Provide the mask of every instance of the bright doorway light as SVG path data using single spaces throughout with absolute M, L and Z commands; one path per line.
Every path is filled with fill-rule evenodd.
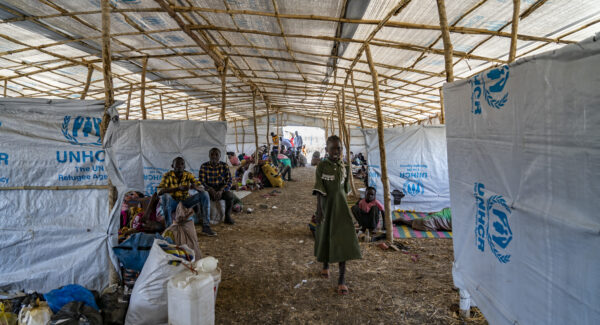
M 321 157 L 323 157 L 325 152 L 325 144 L 326 142 L 324 129 L 318 127 L 296 126 L 283 126 L 283 138 L 289 140 L 293 133 L 295 138 L 296 130 L 303 140 L 303 144 L 306 145 L 307 155 L 307 159 L 310 163 L 310 159 L 315 151 L 319 151 L 321 153 Z

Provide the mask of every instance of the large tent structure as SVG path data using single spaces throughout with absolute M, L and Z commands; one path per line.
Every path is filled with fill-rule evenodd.
M 496 1 L 480 0 L 460 1 L 428 0 L 370 1 L 350 0 L 328 1 L 216 1 L 122 0 L 116 1 L 0 0 L 0 12 L 3 18 L 0 36 L 0 65 L 5 97 L 105 99 L 108 107 L 117 99 L 125 101 L 118 112 L 127 119 L 193 119 L 241 121 L 286 111 L 331 122 L 331 129 L 344 136 L 348 125 L 379 128 L 380 147 L 384 147 L 383 127 L 438 122 L 445 123 L 440 88 L 447 81 L 465 79 L 488 68 L 580 41 L 598 31 L 600 6 L 594 0 L 564 1 L 530 0 Z M 387 178 L 385 153 L 382 149 L 382 177 Z M 258 147 L 258 134 L 255 130 L 255 142 Z
M 596 1 L 481 1 L 366 1 L 350 0 L 328 1 L 217 1 L 119 0 L 109 2 L 110 20 L 109 35 L 114 97 L 128 103 L 120 107 L 120 116 L 133 119 L 220 119 L 222 95 L 227 98 L 225 116 L 228 121 L 251 119 L 253 89 L 257 91 L 256 116 L 280 111 L 337 120 L 336 104 L 338 99 L 346 103 L 346 122 L 354 126 L 376 127 L 375 100 L 366 49 L 369 45 L 373 67 L 377 70 L 383 126 L 423 123 L 435 118 L 443 118 L 438 90 L 447 79 L 464 79 L 487 68 L 585 39 L 598 31 L 598 5 Z M 102 27 L 101 1 L 33 0 L 2 0 L 0 4 L 2 19 L 0 31 L 0 74 L 3 80 L 4 95 L 10 97 L 79 98 L 104 99 L 102 55 Z
M 285 123 L 324 128 L 327 135 L 338 134 L 349 152 L 353 145 L 365 146 L 365 140 L 357 144 L 353 138 L 362 136 L 361 129 L 375 129 L 378 150 L 384 206 L 391 207 L 383 129 L 413 125 L 446 124 L 442 86 L 448 82 L 469 80 L 483 71 L 589 39 L 600 31 L 600 3 L 596 0 L 393 0 L 273 0 L 251 1 L 207 0 L 0 0 L 0 88 L 4 97 L 104 101 L 104 114 L 100 127 L 103 140 L 111 120 L 173 120 L 226 121 L 228 141 L 223 140 L 223 147 L 239 150 L 238 141 L 243 145 L 270 143 L 270 131 L 280 132 Z M 384 221 L 391 230 L 391 215 L 388 207 Z M 100 188 L 111 195 L 110 180 Z

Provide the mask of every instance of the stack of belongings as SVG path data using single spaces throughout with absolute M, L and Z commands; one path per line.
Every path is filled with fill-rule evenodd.
M 162 211 L 159 207 L 160 199 L 156 193 L 146 198 L 143 193 L 132 191 L 125 194 L 121 210 L 121 217 L 119 233 L 119 242 L 122 242 L 132 234 L 138 232 L 144 232 L 153 233 L 162 231 L 164 228 L 164 218 L 162 215 Z

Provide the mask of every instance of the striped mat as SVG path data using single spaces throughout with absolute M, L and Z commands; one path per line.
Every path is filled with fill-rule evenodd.
M 452 232 L 444 231 L 423 231 L 413 230 L 412 228 L 405 225 L 395 225 L 394 230 L 394 238 L 452 238 Z M 422 218 L 426 216 L 426 213 L 414 212 L 398 210 L 393 212 L 392 219 L 395 220 L 401 218 L 407 220 L 413 220 L 417 218 Z

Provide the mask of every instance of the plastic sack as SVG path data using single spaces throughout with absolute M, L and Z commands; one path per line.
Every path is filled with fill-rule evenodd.
M 154 242 L 147 260 L 137 280 L 133 289 L 125 321 L 125 325 L 150 324 L 167 324 L 168 318 L 168 310 L 167 303 L 168 297 L 166 288 L 168 280 L 175 275 L 187 270 L 183 263 L 189 264 L 194 261 L 194 252 L 186 246 L 178 246 L 169 244 L 165 241 L 156 239 Z
M 171 238 L 176 245 L 186 245 L 193 249 L 196 258 L 200 258 L 200 251 L 198 243 L 198 239 L 194 223 L 195 222 L 189 218 L 194 214 L 193 208 L 185 208 L 181 201 L 177 206 L 175 216 L 175 220 L 172 225 L 167 228 L 163 233 L 164 238 L 165 237 Z
M 81 286 L 76 284 L 71 284 L 51 291 L 43 295 L 53 313 L 57 313 L 65 305 L 70 302 L 75 301 L 80 301 L 93 308 L 99 310 L 92 292 Z
M 199 260 L 197 260 L 194 264 L 195 269 L 199 272 L 204 272 L 208 273 L 212 272 L 217 269 L 218 264 L 218 260 L 212 256 L 208 256 Z
M 223 222 L 225 217 L 225 204 L 226 204 L 224 200 L 219 200 L 217 201 L 211 201 L 210 204 L 210 223 L 213 224 L 218 224 Z
M 140 272 L 142 269 L 151 249 L 154 239 L 163 239 L 159 234 L 154 235 L 143 233 L 134 233 L 126 240 L 119 245 L 112 248 L 115 254 L 123 266 L 123 267 Z
M 84 304 L 83 302 L 77 301 L 72 301 L 71 303 L 65 304 L 59 312 L 52 316 L 49 325 L 102 325 L 102 318 L 99 312 L 93 308 Z
M 5 312 L 5 307 L 3 303 L 0 303 L 0 325 L 16 325 L 17 323 L 17 315 L 13 313 L 6 311 Z
M 20 310 L 18 317 L 18 321 L 19 325 L 46 325 L 50 321 L 53 314 L 46 302 L 42 302 L 36 307 L 25 307 Z
M 215 310 L 214 281 L 211 275 L 207 273 L 202 273 L 194 274 L 190 271 L 186 271 L 175 276 L 167 283 L 168 297 L 168 318 L 169 324 L 178 325 L 213 325 L 215 321 Z
M 266 176 L 270 183 L 273 187 L 282 187 L 283 185 L 283 181 L 281 177 L 277 172 L 272 166 L 268 164 L 265 164 L 261 167 L 263 172 Z

